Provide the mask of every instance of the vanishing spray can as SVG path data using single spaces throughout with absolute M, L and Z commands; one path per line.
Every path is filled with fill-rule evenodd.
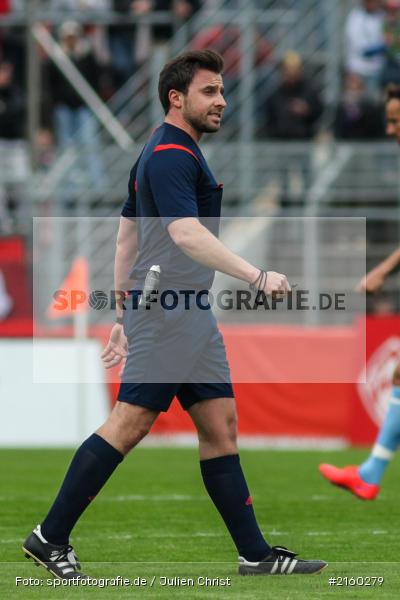
M 146 276 L 142 293 L 139 303 L 139 306 L 146 306 L 146 308 L 150 308 L 150 303 L 157 301 L 155 297 L 159 290 L 159 285 L 161 270 L 159 265 L 152 265 Z

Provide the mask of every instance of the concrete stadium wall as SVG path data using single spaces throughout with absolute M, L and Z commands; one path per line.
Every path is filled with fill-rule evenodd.
M 109 397 L 99 356 L 102 349 L 99 340 L 86 340 L 78 352 L 76 341 L 70 339 L 56 340 L 26 340 L 0 339 L 0 447 L 21 447 L 74 446 L 94 431 L 105 419 L 109 411 Z M 72 383 L 83 378 L 91 383 Z M 85 364 L 81 365 L 83 355 Z

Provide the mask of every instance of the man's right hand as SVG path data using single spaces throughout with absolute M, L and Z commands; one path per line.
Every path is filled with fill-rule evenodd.
M 383 285 L 385 281 L 386 277 L 386 273 L 380 268 L 376 267 L 361 279 L 359 283 L 356 288 L 357 291 L 362 293 L 363 292 L 373 293 L 379 290 Z
M 266 281 L 263 290 L 265 294 L 270 295 L 274 293 L 278 293 L 285 294 L 291 291 L 291 288 L 286 276 L 283 274 L 271 271 L 268 271 Z
M 128 356 L 128 345 L 126 337 L 123 330 L 123 326 L 119 324 L 115 324 L 111 331 L 108 343 L 102 353 L 101 356 L 105 368 L 108 369 L 118 364 Z

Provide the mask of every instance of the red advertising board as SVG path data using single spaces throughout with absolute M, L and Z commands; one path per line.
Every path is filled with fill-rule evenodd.
M 344 357 L 353 357 L 359 340 L 359 331 L 357 327 L 335 328 L 326 327 L 314 328 L 286 327 L 247 327 L 227 326 L 222 328 L 233 381 L 235 393 L 238 411 L 240 435 L 249 437 L 280 438 L 346 441 L 349 435 L 349 423 L 354 385 L 357 375 L 355 367 L 349 368 L 350 359 L 346 361 Z M 167 415 L 161 415 L 152 429 L 154 433 L 179 433 L 194 432 L 193 425 L 176 400 Z M 320 383 L 329 378 L 331 383 Z
M 239 383 L 234 385 L 238 409 L 240 434 L 246 436 L 280 437 L 301 439 L 340 440 L 356 445 L 370 445 L 376 436 L 377 429 L 383 418 L 390 394 L 392 375 L 396 362 L 400 360 L 400 316 L 388 317 L 368 317 L 366 325 L 366 364 L 360 367 L 352 383 Z M 307 343 L 308 353 L 301 359 L 317 366 L 325 349 L 328 357 L 332 355 L 333 339 L 337 358 L 348 354 L 348 345 L 353 343 L 365 345 L 362 328 L 355 326 L 344 329 L 318 328 L 319 344 Z M 260 344 L 260 337 L 264 335 L 269 344 L 274 345 L 271 328 L 259 329 L 254 340 L 249 330 L 245 336 L 240 332 L 240 340 L 236 337 L 239 333 L 235 328 L 225 328 L 224 335 L 232 370 L 236 369 L 235 362 L 239 356 L 236 351 L 230 352 L 232 346 L 241 348 L 241 356 L 249 356 L 244 339 L 250 344 L 255 343 Z M 155 433 L 182 433 L 194 431 L 191 421 L 175 401 L 168 415 L 161 415 L 154 428 Z M 316 331 L 304 328 L 303 335 L 310 341 L 315 341 Z M 273 334 L 278 340 L 283 331 L 274 327 Z M 290 331 L 284 327 L 284 335 L 290 335 Z M 278 352 L 277 358 L 282 359 Z M 242 363 L 238 368 L 243 369 Z
M 391 392 L 393 371 L 396 365 L 400 360 L 400 316 L 376 317 L 369 316 L 367 322 L 366 368 L 360 375 L 360 382 L 353 385 L 349 427 L 349 441 L 353 444 L 369 444 L 374 440 L 379 426 L 382 422 Z
M 29 278 L 27 260 L 24 242 L 21 237 L 13 236 L 0 238 L 0 271 L 2 275 L 2 293 L 7 295 L 11 301 L 10 308 L 0 321 L 0 337 L 28 337 L 32 335 L 32 293 Z

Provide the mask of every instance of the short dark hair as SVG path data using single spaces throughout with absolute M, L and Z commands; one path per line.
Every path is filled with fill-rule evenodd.
M 386 103 L 393 99 L 395 99 L 400 100 L 400 84 L 391 83 L 386 87 L 385 94 Z
M 168 62 L 161 71 L 159 79 L 158 91 L 160 100 L 166 115 L 170 109 L 169 94 L 169 90 L 174 89 L 186 95 L 190 85 L 197 71 L 201 69 L 208 70 L 218 74 L 223 73 L 224 61 L 220 54 L 212 50 L 202 50 L 200 51 L 189 51 L 182 54 Z

